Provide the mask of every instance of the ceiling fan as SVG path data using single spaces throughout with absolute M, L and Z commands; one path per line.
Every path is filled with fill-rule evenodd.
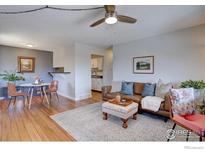
M 94 27 L 103 23 L 104 22 L 108 24 L 114 24 L 118 22 L 116 21 L 132 24 L 134 24 L 137 20 L 134 18 L 122 15 L 118 15 L 116 11 L 115 10 L 115 5 L 104 5 L 105 11 L 106 11 L 105 16 L 105 17 L 97 21 L 90 25 L 90 27 Z

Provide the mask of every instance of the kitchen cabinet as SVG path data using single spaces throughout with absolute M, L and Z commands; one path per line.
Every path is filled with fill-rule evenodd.
M 97 58 L 92 58 L 91 63 L 91 67 L 94 68 L 98 68 L 98 70 L 103 70 L 103 58 L 101 57 Z
M 93 90 L 97 89 L 94 87 L 96 87 L 96 83 L 95 78 L 92 78 L 91 81 L 93 82 L 91 84 L 92 88 L 91 86 L 92 90 Z
M 92 78 L 91 82 L 92 80 L 92 90 L 103 91 L 101 90 L 103 83 L 103 79 L 101 78 Z
M 97 58 L 93 58 L 91 61 L 91 67 L 93 68 L 97 68 L 98 66 L 98 59 Z
M 103 70 L 103 58 L 101 57 L 99 58 L 97 58 L 97 66 L 98 70 Z

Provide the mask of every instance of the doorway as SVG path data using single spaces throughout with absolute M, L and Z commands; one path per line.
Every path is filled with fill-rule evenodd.
M 101 92 L 102 90 L 101 91 L 103 84 L 103 70 L 104 60 L 104 56 L 100 55 L 92 54 L 91 57 L 91 90 L 97 92 Z

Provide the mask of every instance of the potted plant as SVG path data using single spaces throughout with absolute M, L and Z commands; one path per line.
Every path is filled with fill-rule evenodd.
M 2 74 L 0 74 L 0 77 L 4 80 L 8 82 L 16 83 L 16 81 L 25 81 L 25 78 L 23 76 L 17 75 L 16 71 L 14 72 L 9 73 L 8 71 L 4 71 L 4 73 Z
M 202 108 L 201 111 L 204 110 L 204 106 L 203 108 L 202 106 L 204 105 L 204 96 L 205 82 L 202 80 L 192 81 L 194 80 L 188 80 L 181 83 L 181 88 L 188 88 L 193 87 L 194 89 L 194 94 L 195 100 L 197 104 L 197 106 L 201 106 L 202 107 Z
M 182 88 L 188 88 L 193 87 L 195 89 L 204 89 L 205 87 L 205 82 L 202 80 L 195 81 L 193 80 L 188 80 L 181 83 L 181 85 Z

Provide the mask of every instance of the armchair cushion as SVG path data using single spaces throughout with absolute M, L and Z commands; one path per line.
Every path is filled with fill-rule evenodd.
M 102 93 L 107 94 L 105 93 L 110 93 L 112 88 L 112 86 L 103 86 L 102 89 Z
M 191 130 L 199 134 L 200 135 L 205 134 L 205 115 L 195 114 L 193 115 L 188 115 L 184 116 L 176 115 L 172 118 L 172 120 L 183 127 L 189 128 Z

